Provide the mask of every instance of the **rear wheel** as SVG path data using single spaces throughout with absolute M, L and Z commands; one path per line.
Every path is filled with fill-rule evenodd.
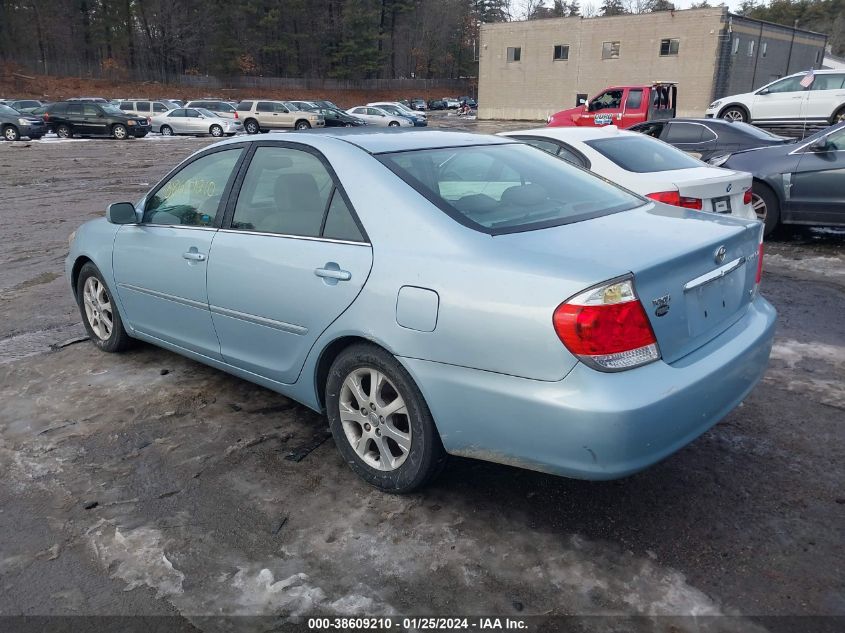
M 834 114 L 831 120 L 831 124 L 834 125 L 845 121 L 845 107 L 843 107 Z
M 84 325 L 93 343 L 102 350 L 108 352 L 120 352 L 128 348 L 132 340 L 125 330 L 113 298 L 96 266 L 88 261 L 81 269 L 77 282 L 77 300 Z
M 754 181 L 752 187 L 752 206 L 758 219 L 764 223 L 764 235 L 769 236 L 777 227 L 779 223 L 780 209 L 780 205 L 777 196 L 771 188 L 760 182 Z
M 306 130 L 311 128 L 311 124 L 307 121 L 302 120 L 298 121 L 297 121 L 295 125 L 295 129 L 300 130 Z
M 115 139 L 120 140 L 124 140 L 128 138 L 128 130 L 124 125 L 120 124 L 115 124 L 112 129 L 112 135 Z
M 73 131 L 68 125 L 62 124 L 56 127 L 56 135 L 60 138 L 73 138 Z
M 446 456 L 431 414 L 416 384 L 401 364 L 382 348 L 368 344 L 356 344 L 344 350 L 332 364 L 326 387 L 326 405 L 331 430 L 338 449 L 353 471 L 370 484 L 384 491 L 394 493 L 407 493 L 426 485 L 442 470 Z
M 165 136 L 171 136 L 174 134 L 172 128 L 166 125 L 163 125 L 160 130 L 160 133 Z
M 244 127 L 247 133 L 252 135 L 260 133 L 260 127 L 257 121 L 253 119 L 247 119 L 244 123 Z
M 212 136 L 216 138 L 222 137 L 224 133 L 223 128 L 219 125 L 216 124 L 211 126 L 209 131 Z
M 17 128 L 12 125 L 7 125 L 3 130 L 3 138 L 8 141 L 18 141 L 20 138 L 20 134 Z
M 747 112 L 743 108 L 736 106 L 732 106 L 725 109 L 719 116 L 724 119 L 735 122 L 747 122 L 749 118 Z
M 387 125 L 390 127 L 399 127 L 400 125 L 400 123 L 396 121 L 392 121 Z

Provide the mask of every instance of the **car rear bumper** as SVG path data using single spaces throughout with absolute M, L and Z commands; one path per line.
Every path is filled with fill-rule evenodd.
M 774 334 L 776 311 L 764 298 L 758 296 L 737 323 L 701 348 L 670 365 L 660 361 L 627 372 L 601 373 L 579 363 L 562 382 L 544 382 L 414 359 L 400 358 L 417 381 L 434 416 L 447 452 L 577 478 L 599 480 L 625 477 L 662 460 L 695 439 L 735 408 L 761 379 L 767 366 Z

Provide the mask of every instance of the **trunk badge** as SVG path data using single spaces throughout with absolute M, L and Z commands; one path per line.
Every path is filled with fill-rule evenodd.
M 652 302 L 655 307 L 655 311 L 654 312 L 657 317 L 661 317 L 666 315 L 669 311 L 670 307 L 669 305 L 671 298 L 671 294 L 667 294 L 663 296 L 653 299 Z
M 729 193 L 732 189 L 732 183 L 731 183 L 727 185 L 726 192 Z
M 714 260 L 716 264 L 721 264 L 724 262 L 726 255 L 726 248 L 723 244 L 715 251 L 714 256 Z

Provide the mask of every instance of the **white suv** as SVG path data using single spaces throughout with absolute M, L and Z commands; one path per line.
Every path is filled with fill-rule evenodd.
M 845 71 L 820 70 L 815 72 L 814 80 L 809 88 L 804 88 L 800 83 L 807 73 L 803 72 L 779 79 L 752 92 L 720 98 L 712 103 L 706 111 L 705 115 L 710 118 L 715 117 L 764 125 L 777 125 L 803 123 L 822 125 L 835 124 L 845 119 Z

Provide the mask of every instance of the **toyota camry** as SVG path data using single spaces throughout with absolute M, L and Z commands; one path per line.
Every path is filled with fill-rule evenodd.
M 776 312 L 759 292 L 762 262 L 762 225 L 758 222 L 696 211 L 640 197 L 526 143 L 501 137 L 439 131 L 385 131 L 335 131 L 230 139 L 202 149 L 182 162 L 138 202 L 112 203 L 104 218 L 85 223 L 73 234 L 65 271 L 92 342 L 104 352 L 120 352 L 138 338 L 261 385 L 326 414 L 339 453 L 362 479 L 388 492 L 409 492 L 437 475 L 449 453 L 584 479 L 612 479 L 638 472 L 688 444 L 738 405 L 762 377 L 770 352 Z

